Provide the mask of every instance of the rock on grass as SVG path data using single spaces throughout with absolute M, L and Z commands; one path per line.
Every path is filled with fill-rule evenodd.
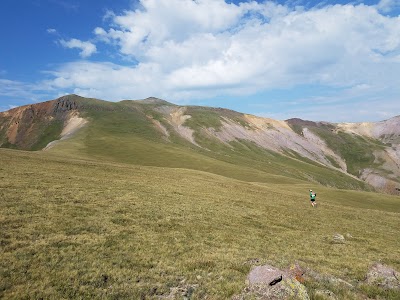
M 262 266 L 258 266 L 253 268 L 248 276 L 248 280 L 247 281 L 248 285 L 241 294 L 233 297 L 233 300 L 260 299 L 265 299 L 278 300 L 289 299 L 306 300 L 310 299 L 306 289 L 299 281 L 301 272 L 299 266 L 293 266 L 286 270 L 281 270 L 269 265 Z
M 335 233 L 333 236 L 333 243 L 338 244 L 343 244 L 345 243 L 345 239 L 344 236 L 338 233 Z
M 388 266 L 381 264 L 377 263 L 372 266 L 367 274 L 366 282 L 370 285 L 375 285 L 387 289 L 400 289 L 400 273 Z

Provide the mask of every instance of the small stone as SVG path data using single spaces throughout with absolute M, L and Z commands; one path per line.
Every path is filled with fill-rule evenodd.
M 343 244 L 345 243 L 345 239 L 344 236 L 338 233 L 335 233 L 333 236 L 333 242 L 337 244 Z
M 258 258 L 250 258 L 244 263 L 246 264 L 255 265 L 259 263 L 260 263 L 260 259 Z
M 353 237 L 350 233 L 346 233 L 345 236 L 348 240 L 349 239 L 353 238 Z

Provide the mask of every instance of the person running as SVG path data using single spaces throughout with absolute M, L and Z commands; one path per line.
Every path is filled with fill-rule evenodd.
M 314 208 L 317 204 L 316 201 L 316 193 L 314 192 L 310 189 L 310 198 L 311 204 Z

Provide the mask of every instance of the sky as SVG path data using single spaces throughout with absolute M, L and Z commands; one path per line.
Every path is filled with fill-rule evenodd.
M 157 97 L 179 105 L 198 105 L 228 108 L 245 113 L 282 120 L 296 117 L 308 120 L 338 122 L 374 122 L 400 115 L 400 0 L 329 0 L 322 2 L 309 0 L 266 1 L 219 0 L 0 0 L 0 112 L 18 106 L 50 100 L 70 93 L 112 101 L 143 99 L 149 97 Z

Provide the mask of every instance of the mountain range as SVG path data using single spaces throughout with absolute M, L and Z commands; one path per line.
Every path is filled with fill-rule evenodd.
M 0 147 L 24 150 L 40 150 L 78 159 L 92 159 L 151 166 L 182 168 L 201 170 L 247 181 L 264 181 L 274 175 L 277 180 L 292 177 L 333 187 L 359 189 L 375 189 L 396 194 L 400 185 L 400 116 L 379 122 L 345 123 L 316 122 L 296 119 L 282 121 L 245 114 L 222 108 L 191 106 L 179 106 L 157 98 L 111 102 L 74 95 L 67 95 L 51 101 L 18 107 L 5 112 L 0 112 Z

